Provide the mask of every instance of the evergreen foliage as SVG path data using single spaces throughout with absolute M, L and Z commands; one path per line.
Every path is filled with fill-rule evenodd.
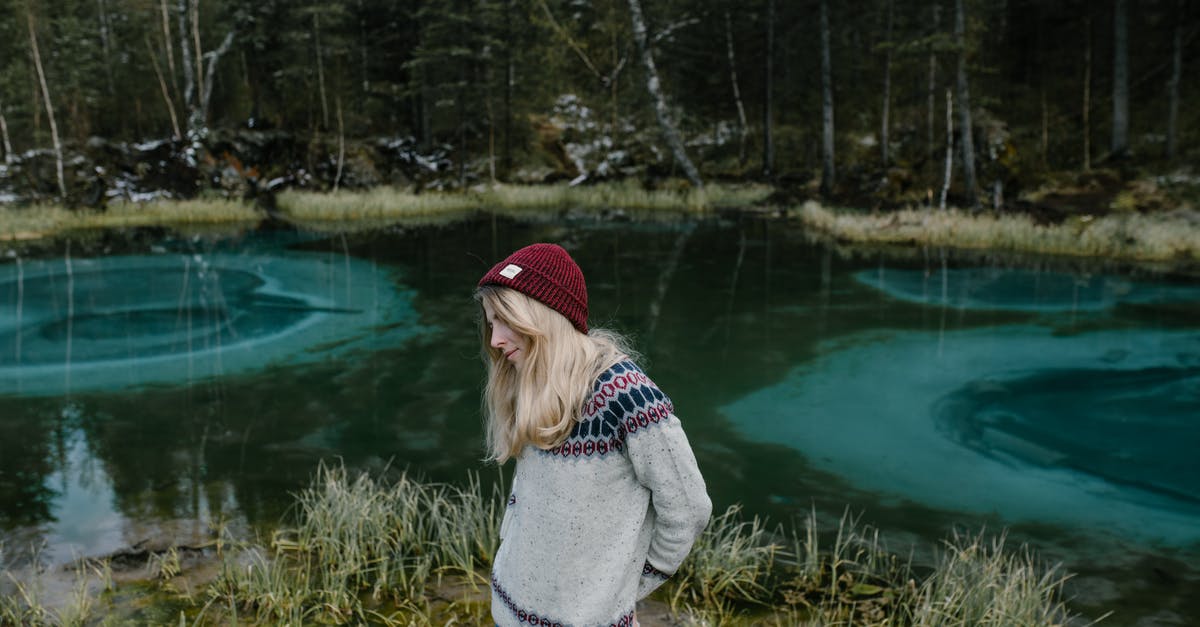
M 421 148 L 445 147 L 461 184 L 486 176 L 511 181 L 512 169 L 540 164 L 571 169 L 554 147 L 564 131 L 554 118 L 556 104 L 568 95 L 592 113 L 595 132 L 655 174 L 679 174 L 665 149 L 635 134 L 655 135 L 654 114 L 632 38 L 628 3 L 621 0 L 316 0 L 240 2 L 233 0 L 0 0 L 0 103 L 15 154 L 51 146 L 25 28 L 27 11 L 35 15 L 50 92 L 64 141 L 78 147 L 94 136 L 131 143 L 172 136 L 172 123 L 164 90 L 182 127 L 188 122 L 184 58 L 203 68 L 216 61 L 212 101 L 206 125 L 215 129 L 278 129 L 309 137 L 413 137 Z M 994 182 L 1029 187 L 1033 172 L 1083 166 L 1083 134 L 1089 131 L 1094 162 L 1103 164 L 1113 131 L 1114 6 L 1078 0 L 965 0 L 967 20 L 964 44 L 979 184 L 984 197 Z M 944 130 L 936 124 L 932 143 L 928 138 L 930 54 L 938 95 L 953 86 L 958 48 L 954 42 L 954 2 L 829 2 L 838 186 L 869 189 L 891 165 L 917 178 L 916 188 L 938 187 Z M 762 169 L 738 154 L 761 155 L 768 0 L 655 0 L 642 3 L 661 82 L 690 154 L 704 176 L 747 176 Z M 818 2 L 775 3 L 772 105 L 777 176 L 812 182 L 821 170 L 821 106 Z M 1174 0 L 1147 0 L 1128 4 L 1129 77 L 1129 155 L 1142 160 L 1166 160 L 1168 107 L 1177 38 L 1182 44 L 1182 67 L 1192 67 L 1200 28 L 1200 10 Z M 1186 163 L 1197 151 L 1200 110 L 1185 105 L 1200 96 L 1195 72 L 1182 72 L 1173 163 Z M 750 147 L 738 147 L 738 118 L 726 47 L 727 12 L 743 108 L 748 113 Z M 1092 50 L 1090 121 L 1085 129 L 1082 109 L 1085 54 L 1090 29 Z M 889 76 L 888 151 L 879 148 L 885 70 Z M 177 15 L 182 6 L 196 6 L 195 32 L 179 32 L 193 17 Z M 212 58 L 230 32 L 235 35 L 227 54 Z M 155 63 L 166 77 L 160 87 Z

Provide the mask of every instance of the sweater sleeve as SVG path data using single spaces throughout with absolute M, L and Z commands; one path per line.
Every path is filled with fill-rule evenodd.
M 638 599 L 643 598 L 659 586 L 677 570 L 708 523 L 713 508 L 693 452 L 671 402 L 653 383 L 644 379 L 646 403 L 627 413 L 625 423 L 627 451 L 638 481 L 650 490 L 654 517 L 653 533 L 638 589 Z

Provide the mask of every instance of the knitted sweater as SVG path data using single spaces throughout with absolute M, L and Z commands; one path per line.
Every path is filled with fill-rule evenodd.
M 692 451 L 670 399 L 631 361 L 622 361 L 598 376 L 578 423 L 564 444 L 547 451 L 529 445 L 517 459 L 513 487 L 500 529 L 501 542 L 492 571 L 492 615 L 499 627 L 526 625 L 590 627 L 632 625 L 635 603 L 662 584 L 678 568 L 709 520 L 712 506 Z

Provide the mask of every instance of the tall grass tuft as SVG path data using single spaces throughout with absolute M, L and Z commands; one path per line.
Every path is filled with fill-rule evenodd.
M 916 589 L 910 584 L 911 566 L 888 551 L 881 541 L 878 530 L 864 525 L 848 509 L 844 512 L 828 546 L 823 546 L 815 510 L 811 510 L 801 525 L 791 531 L 790 550 L 783 555 L 789 577 L 780 587 L 782 600 L 788 606 L 806 609 L 809 619 L 821 624 L 857 621 L 866 624 L 882 623 L 895 619 L 901 605 L 911 598 Z
M 723 513 L 713 518 L 693 547 L 689 556 L 672 578 L 670 597 L 670 607 L 677 612 L 683 607 L 721 609 L 738 602 L 765 605 L 771 601 L 773 594 L 769 581 L 776 555 L 782 547 L 768 538 L 764 522 L 757 517 L 747 521 L 741 519 L 741 505 L 732 505 Z
M 1058 600 L 1065 578 L 1056 567 L 1042 567 L 1024 546 L 1015 552 L 1007 551 L 1004 533 L 988 541 L 982 533 L 968 537 L 956 533 L 945 544 L 945 550 L 934 572 L 921 585 L 917 601 L 911 605 L 913 624 L 934 627 L 967 625 L 980 626 L 1036 625 L 1053 626 L 1066 624 L 1069 617 L 1065 604 Z
M 793 211 L 806 226 L 845 241 L 860 243 L 911 244 L 1072 256 L 1095 256 L 1144 261 L 1175 261 L 1200 260 L 1200 237 L 1195 220 L 1182 212 L 1152 214 L 1116 213 L 1093 219 L 1089 216 L 1074 219 L 1055 225 L 1038 224 L 1025 214 L 1002 215 L 969 213 L 958 210 L 905 210 L 881 215 L 829 209 L 811 201 Z
M 69 591 L 57 598 L 47 592 L 47 584 L 43 579 L 44 572 L 36 550 L 27 578 L 18 578 L 10 571 L 4 571 L 4 581 L 0 581 L 0 625 L 79 627 L 93 623 L 97 611 L 98 595 L 93 593 L 94 583 L 99 582 L 100 594 L 113 588 L 111 570 L 108 560 L 81 560 L 76 564 Z
M 195 617 L 184 617 L 180 624 L 375 624 L 390 625 L 477 624 L 485 620 L 487 570 L 498 545 L 504 498 L 503 488 L 484 489 L 478 477 L 471 476 L 464 487 L 419 482 L 406 475 L 387 483 L 362 474 L 351 477 L 343 467 L 321 465 L 311 485 L 296 496 L 293 525 L 276 532 L 268 546 L 234 543 L 225 549 L 220 573 L 207 587 L 206 602 Z M 656 595 L 667 601 L 677 620 L 690 625 L 873 625 L 951 626 L 1062 625 L 1074 620 L 1062 600 L 1063 573 L 1041 565 L 1026 547 L 1010 550 L 1004 537 L 952 535 L 935 561 L 919 569 L 887 550 L 876 531 L 846 510 L 835 527 L 821 528 L 815 510 L 791 529 L 769 528 L 762 518 L 746 519 L 736 504 L 712 519 L 683 564 Z M 73 591 L 49 604 L 39 569 L 23 580 L 6 571 L 0 585 L 0 625 L 78 625 L 94 623 L 97 599 L 88 588 L 89 571 L 110 589 L 112 576 L 106 564 L 81 561 Z M 177 559 L 168 555 L 150 564 L 149 575 L 161 581 L 180 574 Z
M 474 582 L 487 582 L 478 569 L 487 566 L 497 547 L 502 501 L 498 488 L 486 497 L 478 479 L 473 477 L 465 488 L 419 482 L 405 475 L 388 486 L 363 473 L 351 480 L 342 467 L 321 466 L 312 485 L 297 496 L 297 526 L 276 532 L 269 551 L 252 547 L 228 558 L 220 576 L 210 588 L 209 607 L 252 615 L 255 619 L 276 622 L 380 622 L 403 625 L 403 617 L 427 610 L 427 585 L 442 574 L 453 574 Z

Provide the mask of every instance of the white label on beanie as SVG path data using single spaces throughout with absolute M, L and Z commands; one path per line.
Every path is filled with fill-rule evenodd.
M 516 277 L 522 270 L 522 268 L 514 264 L 509 264 L 498 273 L 505 278 L 512 279 Z

